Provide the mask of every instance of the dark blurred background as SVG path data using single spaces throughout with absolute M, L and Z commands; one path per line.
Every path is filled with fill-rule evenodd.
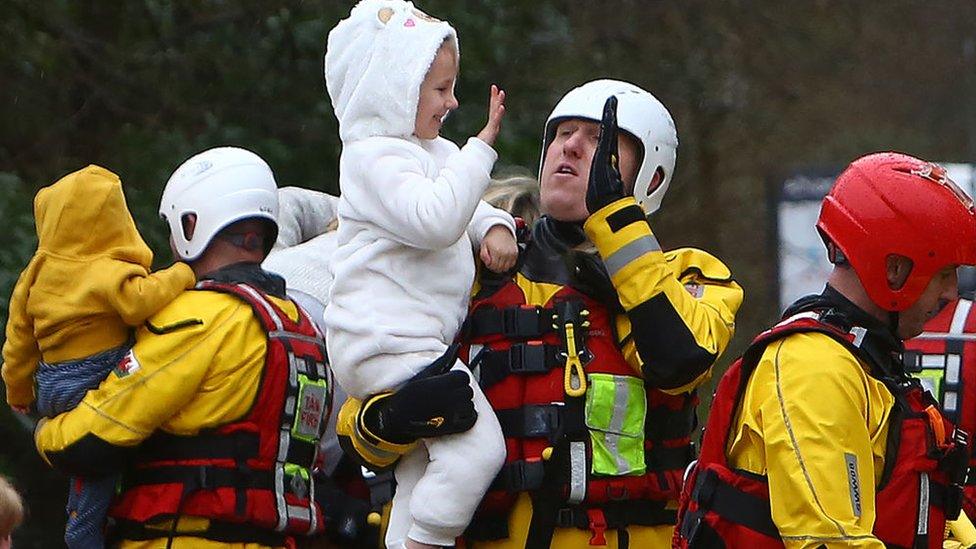
M 418 0 L 418 7 L 455 25 L 461 41 L 460 110 L 447 124 L 444 135 L 459 142 L 482 127 L 490 82 L 506 88 L 508 113 L 499 142 L 499 169 L 536 172 L 543 121 L 560 96 L 578 83 L 604 76 L 629 80 L 651 91 L 672 111 L 680 139 L 675 180 L 652 226 L 665 247 L 699 246 L 725 259 L 746 291 L 735 343 L 720 365 L 722 370 L 750 337 L 779 314 L 770 193 L 788 172 L 815 166 L 840 166 L 865 153 L 889 148 L 944 162 L 976 162 L 976 3 L 969 0 L 920 1 L 624 0 L 594 2 L 501 0 Z M 170 261 L 164 228 L 154 213 L 163 185 L 171 171 L 188 156 L 211 146 L 235 145 L 253 149 L 269 161 L 281 185 L 298 185 L 337 193 L 338 130 L 324 86 L 322 60 L 327 32 L 352 7 L 352 1 L 181 1 L 3 0 L 0 7 L 0 216 L 6 229 L 0 251 L 0 322 L 5 323 L 7 301 L 14 281 L 36 246 L 31 207 L 34 192 L 69 172 L 95 162 L 121 175 L 133 215 L 162 266 Z M 18 548 L 59 546 L 66 481 L 37 458 L 27 431 L 0 405 L 0 473 L 12 477 L 29 502 L 31 518 L 14 538 Z

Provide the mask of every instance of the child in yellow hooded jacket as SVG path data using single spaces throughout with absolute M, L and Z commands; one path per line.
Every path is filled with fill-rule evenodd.
M 52 417 L 76 406 L 88 390 L 97 387 L 113 368 L 138 367 L 126 361 L 131 331 L 197 281 L 189 265 L 180 263 L 150 274 L 153 253 L 140 235 L 126 204 L 119 176 L 103 168 L 92 165 L 70 174 L 38 192 L 33 202 L 38 248 L 16 283 L 10 300 L 2 369 L 8 405 L 24 414 L 34 403 L 39 414 Z M 106 509 L 114 491 L 115 478 L 92 482 L 104 485 L 104 490 L 73 481 L 68 504 L 69 517 L 66 538 L 69 547 L 102 546 L 101 533 Z M 96 501 L 85 501 L 96 495 Z

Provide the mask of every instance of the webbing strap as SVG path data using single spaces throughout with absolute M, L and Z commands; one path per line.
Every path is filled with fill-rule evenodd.
M 187 492 L 191 493 L 198 490 L 208 490 L 225 487 L 231 487 L 245 489 L 273 489 L 273 474 L 269 471 L 254 471 L 205 465 L 197 466 L 182 466 L 176 465 L 134 470 L 123 479 L 123 491 L 137 486 L 176 483 L 182 484 Z
M 556 527 L 573 527 L 583 529 L 590 529 L 590 519 L 587 511 L 591 509 L 599 509 L 603 512 L 608 528 L 613 529 L 625 528 L 632 525 L 647 526 L 655 526 L 663 524 L 675 524 L 677 517 L 677 511 L 672 509 L 665 509 L 666 502 L 653 500 L 626 500 L 628 501 L 611 502 L 597 506 L 576 506 L 558 509 L 556 520 Z
M 769 500 L 752 495 L 735 488 L 721 480 L 714 471 L 706 469 L 700 472 L 691 497 L 703 512 L 711 510 L 724 519 L 768 536 L 779 539 L 779 533 L 771 517 L 771 510 Z
M 192 436 L 181 436 L 157 431 L 140 446 L 139 452 L 144 461 L 175 461 L 221 459 L 243 460 L 258 455 L 259 445 L 259 434 L 252 432 L 239 431 L 229 434 L 203 433 Z
M 116 519 L 111 529 L 111 535 L 112 541 L 130 540 L 135 541 L 163 540 L 169 537 L 193 537 L 228 543 L 252 543 L 272 547 L 287 547 L 290 537 L 245 523 L 234 523 L 211 520 L 206 530 L 175 531 L 171 532 L 170 527 L 162 528 L 153 528 L 144 523 L 133 521 Z M 153 520 L 176 520 L 173 516 L 161 516 Z
M 490 490 L 504 490 L 513 493 L 536 490 L 542 486 L 545 471 L 544 462 L 540 460 L 533 461 L 519 460 L 504 465 L 491 485 Z
M 485 348 L 479 362 L 480 368 L 479 382 L 482 388 L 489 388 L 510 375 L 520 375 L 543 374 L 563 365 L 563 361 L 558 358 L 559 347 L 539 342 L 516 343 L 506 350 L 493 350 Z

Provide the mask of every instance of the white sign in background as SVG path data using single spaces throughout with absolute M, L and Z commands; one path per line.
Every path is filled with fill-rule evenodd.
M 779 298 L 781 310 L 802 296 L 820 292 L 831 268 L 826 256 L 826 252 L 816 227 L 821 201 L 832 185 L 834 177 L 800 175 L 792 177 L 783 183 L 780 200 L 778 204 L 779 266 Z M 972 196 L 976 173 L 976 164 L 942 164 L 946 168 L 951 179 Z

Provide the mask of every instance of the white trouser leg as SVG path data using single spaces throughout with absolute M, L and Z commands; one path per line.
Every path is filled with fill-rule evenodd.
M 411 453 L 402 457 L 397 465 L 394 473 L 397 484 L 392 504 L 392 508 L 385 537 L 385 541 L 387 549 L 401 549 L 406 540 L 407 533 L 411 526 L 412 522 L 409 506 L 410 498 L 417 483 L 424 474 L 428 463 L 427 448 L 421 445 Z
M 482 498 L 503 464 L 506 453 L 503 436 L 498 421 L 485 396 L 462 364 L 458 362 L 453 369 L 467 373 L 474 392 L 474 405 L 478 415 L 475 425 L 467 432 L 424 440 L 429 458 L 426 470 L 413 488 L 408 505 L 413 522 L 408 531 L 409 538 L 419 542 L 435 545 L 453 545 L 455 538 L 463 533 Z

